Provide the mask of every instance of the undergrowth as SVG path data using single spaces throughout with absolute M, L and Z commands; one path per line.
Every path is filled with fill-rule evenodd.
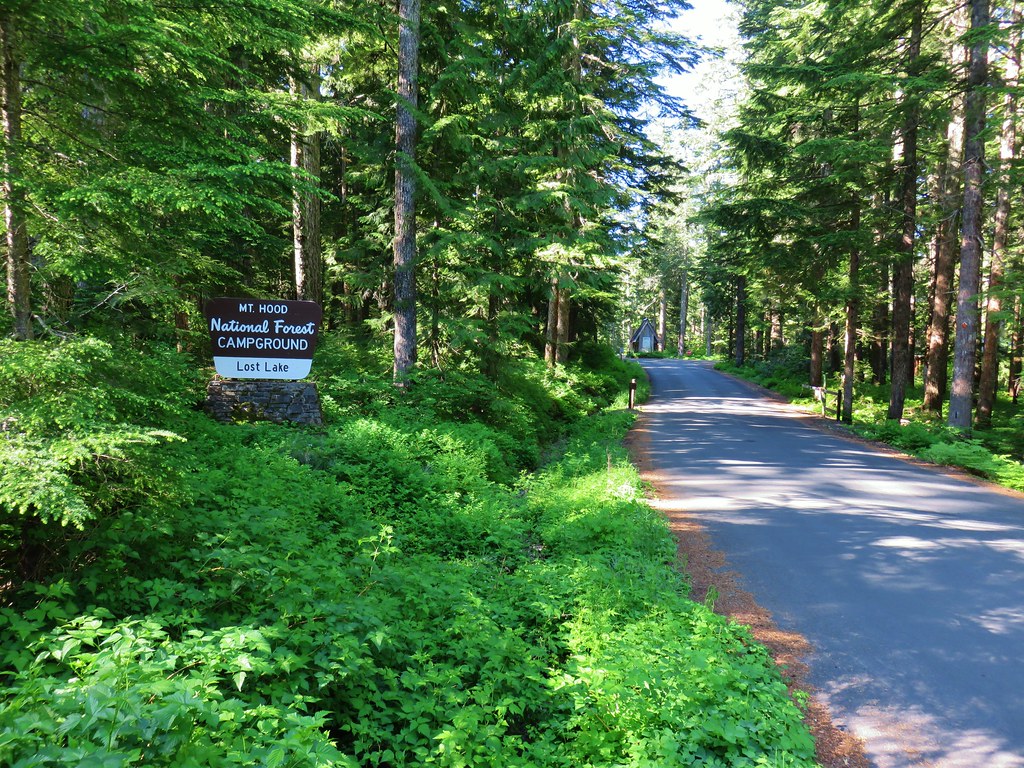
M 812 766 L 813 744 L 767 653 L 741 628 L 688 599 L 665 520 L 644 503 L 639 480 L 619 442 L 633 417 L 624 409 L 626 384 L 640 369 L 599 354 L 598 366 L 549 371 L 538 361 L 509 361 L 495 382 L 470 371 L 424 372 L 404 395 L 357 349 L 340 338 L 328 338 L 316 360 L 328 425 L 316 430 L 260 424 L 217 425 L 191 407 L 199 388 L 186 366 L 167 367 L 160 378 L 113 343 L 82 347 L 43 344 L 12 347 L 6 370 L 35 365 L 35 388 L 9 380 L 0 391 L 8 425 L 3 433 L 4 487 L 25 440 L 39 453 L 62 440 L 86 441 L 91 429 L 167 430 L 159 444 L 123 437 L 119 457 L 96 456 L 55 464 L 68 498 L 80 499 L 86 512 L 41 507 L 34 490 L 5 487 L 0 501 L 8 563 L 16 562 L 23 528 L 51 536 L 32 579 L 9 566 L 0 623 L 0 764 L 7 766 L 645 766 Z M 81 354 L 97 362 L 63 388 L 56 371 L 77 369 Z M 108 476 L 119 487 L 116 496 L 101 493 Z M 50 374 L 37 360 L 60 359 Z M 91 395 L 84 381 L 110 390 Z

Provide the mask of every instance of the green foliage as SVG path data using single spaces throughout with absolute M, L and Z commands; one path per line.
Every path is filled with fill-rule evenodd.
M 955 443 L 938 442 L 917 453 L 921 458 L 935 463 L 962 468 L 974 474 L 991 479 L 1010 488 L 1024 491 L 1024 468 L 1019 461 L 1015 461 L 1009 457 L 996 455 L 979 440 L 969 440 Z
M 768 359 L 748 362 L 745 366 L 737 366 L 731 361 L 720 361 L 715 364 L 715 368 L 754 382 L 794 400 L 808 399 L 813 396 L 808 387 L 808 363 L 799 352 L 794 356 L 793 350 L 781 350 Z
M 876 423 L 865 425 L 858 428 L 858 432 L 867 438 L 885 442 L 908 452 L 913 453 L 929 448 L 942 440 L 941 431 L 919 422 L 911 422 L 905 425 L 893 420 L 884 419 Z
M 0 340 L 0 527 L 5 533 L 0 539 L 0 568 L 5 578 L 30 576 L 63 546 L 63 540 L 76 535 L 64 528 L 83 530 L 89 523 L 144 504 L 153 510 L 186 502 L 188 496 L 181 472 L 187 468 L 177 444 L 196 390 L 182 358 L 165 347 L 133 348 L 122 341 L 108 342 L 84 337 L 26 344 Z
M 549 374 L 542 364 L 511 365 L 497 388 L 468 374 L 418 380 L 407 398 L 396 398 L 387 379 L 359 370 L 343 344 L 326 342 L 351 367 L 324 374 L 320 385 L 334 402 L 323 430 L 303 430 L 267 424 L 220 425 L 182 415 L 183 401 L 153 416 L 189 439 L 173 446 L 179 473 L 159 482 L 181 487 L 175 505 L 144 497 L 105 513 L 68 549 L 66 577 L 8 588 L 0 615 L 0 764 L 15 766 L 70 765 L 513 766 L 710 765 L 812 765 L 810 741 L 770 659 L 742 630 L 687 599 L 686 579 L 673 569 L 674 546 L 665 521 L 643 501 L 640 481 L 619 442 L 633 415 L 609 401 L 638 370 L 631 364 L 618 365 L 612 375 L 572 367 Z M 145 415 L 147 401 L 173 383 L 130 371 L 143 360 L 96 345 L 93 373 L 109 366 L 108 394 L 96 396 L 109 418 Z M 539 472 L 522 475 L 524 453 L 510 452 L 508 441 L 526 436 L 555 454 Z M 35 389 L 32 398 L 10 398 L 22 414 L 46 414 L 45 393 Z M 38 435 L 57 428 L 39 417 Z

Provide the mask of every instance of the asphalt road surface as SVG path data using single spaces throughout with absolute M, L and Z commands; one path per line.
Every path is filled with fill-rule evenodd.
M 1024 499 L 914 465 L 811 425 L 809 419 L 697 361 L 645 360 L 654 394 L 643 410 L 652 464 L 670 479 L 662 491 L 678 496 L 688 513 L 696 517 L 761 606 L 771 611 L 779 628 L 802 634 L 811 644 L 809 683 L 817 688 L 837 724 L 865 740 L 867 756 L 880 768 L 929 765 L 938 768 L 1024 768 Z

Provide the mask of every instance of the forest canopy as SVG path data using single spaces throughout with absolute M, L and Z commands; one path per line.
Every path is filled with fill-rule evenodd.
M 659 114 L 685 116 L 685 107 L 655 83 L 657 74 L 685 70 L 696 59 L 696 46 L 664 25 L 685 2 L 532 2 L 435 4 L 362 2 L 297 2 L 281 0 L 157 3 L 146 0 L 7 2 L 0 14 L 4 104 L 2 149 L 8 333 L 19 339 L 116 330 L 200 349 L 203 300 L 220 295 L 311 299 L 324 303 L 327 326 L 378 336 L 408 332 L 404 320 L 413 307 L 412 353 L 421 346 L 431 367 L 496 356 L 508 345 L 540 348 L 548 332 L 548 358 L 566 360 L 571 338 L 597 338 L 616 317 L 615 286 L 646 210 L 669 195 L 675 164 L 646 136 L 648 121 Z M 561 328 L 546 329 L 551 306 Z
M 907 415 L 906 400 L 916 381 L 924 389 L 921 410 L 963 432 L 991 425 L 997 392 L 1006 391 L 1015 401 L 1021 378 L 1021 231 L 1015 212 L 1020 203 L 1019 153 L 1021 16 L 1015 5 L 978 0 L 954 5 L 915 0 L 894 3 L 750 2 L 740 3 L 743 95 L 712 141 L 714 169 L 722 183 L 707 192 L 694 217 L 700 224 L 691 271 L 697 271 L 707 330 L 713 321 L 728 328 L 719 348 L 737 361 L 765 360 L 784 348 L 801 349 L 810 360 L 808 384 L 820 386 L 825 371 L 843 377 L 845 420 L 851 421 L 855 386 L 886 385 L 887 418 L 898 421 Z

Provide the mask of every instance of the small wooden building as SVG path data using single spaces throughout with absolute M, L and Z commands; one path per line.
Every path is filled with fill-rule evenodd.
M 660 349 L 660 343 L 659 338 L 653 325 L 647 318 L 643 318 L 640 327 L 635 331 L 631 338 L 630 345 L 631 350 L 635 353 L 647 353 L 656 351 Z

